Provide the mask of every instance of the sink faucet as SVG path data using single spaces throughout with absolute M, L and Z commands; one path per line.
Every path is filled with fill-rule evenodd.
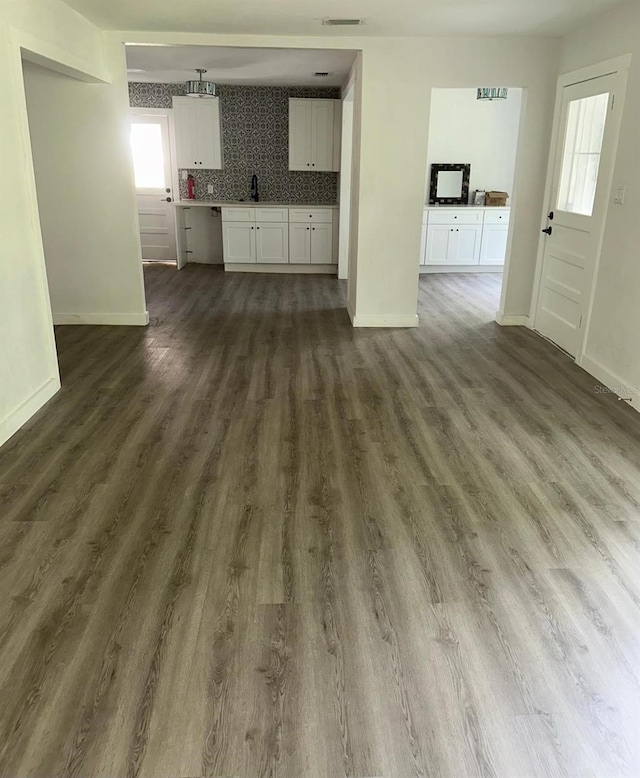
M 252 193 L 250 198 L 256 202 L 259 202 L 258 178 L 256 174 L 252 175 L 251 188 Z

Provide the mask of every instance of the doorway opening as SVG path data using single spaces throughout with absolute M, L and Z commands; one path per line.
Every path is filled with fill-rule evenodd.
M 420 273 L 423 277 L 430 274 L 447 274 L 453 283 L 464 290 L 465 298 L 472 300 L 475 287 L 486 304 L 488 295 L 492 299 L 485 308 L 487 317 L 492 319 L 499 306 L 503 277 L 509 254 L 511 217 L 521 121 L 525 103 L 523 88 L 501 87 L 488 94 L 494 99 L 486 99 L 487 93 L 482 87 L 467 88 L 436 88 L 432 89 L 427 160 L 427 183 L 423 216 Z
M 159 262 L 175 258 L 178 269 L 194 264 L 206 264 L 230 272 L 338 275 L 339 257 L 348 256 L 350 220 L 353 110 L 347 112 L 349 143 L 343 148 L 343 99 L 349 86 L 352 109 L 355 51 L 345 50 L 279 49 L 186 45 L 146 46 L 126 44 L 133 153 L 143 260 Z M 347 174 L 340 165 L 347 150 Z

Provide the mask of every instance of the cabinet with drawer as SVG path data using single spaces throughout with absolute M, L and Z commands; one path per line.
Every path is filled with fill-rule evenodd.
M 332 223 L 333 217 L 333 210 L 329 208 L 315 208 L 301 209 L 297 208 L 295 209 L 289 209 L 289 222 L 298 223 L 307 223 L 311 222 L 318 223 Z
M 474 266 L 501 266 L 505 262 L 510 213 L 510 208 L 444 208 L 425 208 L 424 215 L 421 254 L 421 265 L 455 269 L 458 265 L 461 269 L 470 270 Z

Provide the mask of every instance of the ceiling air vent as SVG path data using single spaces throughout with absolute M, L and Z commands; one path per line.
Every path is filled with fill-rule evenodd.
M 329 72 L 315 72 L 313 75 L 318 78 L 325 78 L 329 76 Z
M 325 18 L 322 20 L 322 24 L 328 26 L 354 26 L 361 25 L 365 23 L 365 19 L 355 19 L 333 18 Z

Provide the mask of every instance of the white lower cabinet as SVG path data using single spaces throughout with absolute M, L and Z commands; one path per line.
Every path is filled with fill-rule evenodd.
M 463 265 L 478 264 L 480 253 L 482 225 L 461 225 L 457 227 L 452 227 L 437 224 L 427 226 L 425 264 L 430 265 L 453 265 L 458 264 Z
M 289 237 L 288 224 L 284 223 L 268 222 L 257 222 L 255 226 L 256 246 L 256 260 L 258 264 L 263 263 L 283 264 L 289 262 Z
M 223 259 L 225 264 L 318 265 L 335 265 L 337 261 L 337 250 L 333 222 L 338 212 L 330 208 L 294 208 L 229 206 L 222 208 L 223 240 Z
M 255 225 L 247 222 L 223 222 L 223 254 L 225 263 L 256 263 L 257 258 L 256 249 L 256 234 Z
M 311 228 L 310 224 L 296 223 L 289 223 L 289 262 L 292 264 L 311 264 Z
M 326 223 L 317 223 L 312 225 L 311 230 L 311 264 L 332 264 L 332 253 L 333 233 L 332 224 Z
M 480 258 L 480 265 L 503 265 L 505 260 L 509 226 L 501 224 L 485 224 L 483 231 Z
M 289 223 L 289 263 L 294 264 L 308 264 L 327 265 L 333 263 L 333 232 L 332 225 L 327 223 L 306 224 L 300 223 Z
M 462 266 L 485 265 L 503 265 L 506 257 L 506 249 L 509 226 L 509 208 L 454 208 L 450 209 L 439 207 L 425 210 L 423 224 L 421 256 L 421 266 Z

